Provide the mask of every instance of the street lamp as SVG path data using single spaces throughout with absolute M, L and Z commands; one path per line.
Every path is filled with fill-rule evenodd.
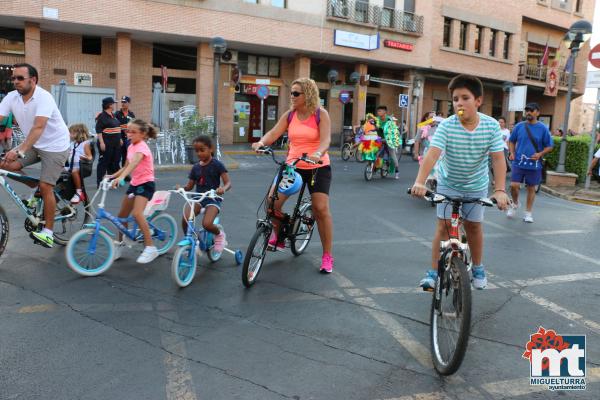
M 227 42 L 221 37 L 214 37 L 210 42 L 214 54 L 213 58 L 214 60 L 213 83 L 213 136 L 216 142 L 216 155 L 217 159 L 220 159 L 220 148 L 218 134 L 218 96 L 220 69 L 220 61 L 221 55 L 227 50 Z
M 592 27 L 591 23 L 585 20 L 579 20 L 573 24 L 565 35 L 563 41 L 567 48 L 571 49 L 571 57 L 568 74 L 569 74 L 568 89 L 566 100 L 566 105 L 563 123 L 563 135 L 561 139 L 559 158 L 558 164 L 556 172 L 561 173 L 565 173 L 566 146 L 567 146 L 566 140 L 567 134 L 573 85 L 575 59 L 582 45 L 590 38 L 592 31 Z

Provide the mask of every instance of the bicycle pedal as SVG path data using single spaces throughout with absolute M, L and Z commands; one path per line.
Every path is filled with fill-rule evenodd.
M 432 288 L 423 288 L 421 289 L 425 292 L 434 292 L 434 289 Z

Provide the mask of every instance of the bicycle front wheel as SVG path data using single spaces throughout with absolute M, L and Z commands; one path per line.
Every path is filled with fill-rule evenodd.
M 351 148 L 350 144 L 346 143 L 347 144 L 344 144 L 341 150 L 341 157 L 343 161 L 348 161 L 350 157 L 351 153 Z
M 453 257 L 449 259 L 450 267 L 442 276 L 438 274 L 433 296 L 430 317 L 431 341 L 431 350 L 435 369 L 442 375 L 450 375 L 457 371 L 463 361 L 467 348 L 470 331 L 471 309 L 471 287 L 466 264 L 459 258 Z
M 368 181 L 372 180 L 373 176 L 373 172 L 374 166 L 373 162 L 369 161 L 365 166 L 364 175 L 365 180 Z
M 362 152 L 357 149 L 359 148 L 356 148 L 354 153 L 356 161 L 361 163 L 365 161 L 363 158 L 363 156 Z
M 113 262 L 114 252 L 114 245 L 112 240 L 106 232 L 100 231 L 95 235 L 95 229 L 83 229 L 74 234 L 67 244 L 65 251 L 68 266 L 75 272 L 83 276 L 97 276 L 107 271 L 111 266 Z
M 186 287 L 191 283 L 195 275 L 197 262 L 196 253 L 192 245 L 188 244 L 183 246 L 178 247 L 173 258 L 171 271 L 173 279 L 179 287 Z
M 86 195 L 83 200 L 76 204 L 72 204 L 70 200 L 66 200 L 59 196 L 56 196 L 56 210 L 54 234 L 54 239 L 57 244 L 65 246 L 72 236 L 77 232 L 82 229 L 85 224 L 89 223 L 91 216 L 89 212 L 89 204 Z
M 309 203 L 305 203 L 300 207 L 299 214 L 295 222 L 293 232 L 293 237 L 291 241 L 291 251 L 295 256 L 299 256 L 304 252 L 310 241 L 313 233 L 315 222 L 312 211 L 312 205 Z
M 4 209 L 0 204 L 0 257 L 5 250 L 8 241 L 10 228 L 9 227 L 9 221 Z
M 270 234 L 271 234 L 271 230 L 268 226 L 260 225 L 254 234 L 249 244 L 243 264 L 242 277 L 242 281 L 245 287 L 249 288 L 255 283 L 265 258 Z
M 161 213 L 148 221 L 151 225 L 153 232 L 152 236 L 153 242 L 158 251 L 159 255 L 163 255 L 169 251 L 175 243 L 177 236 L 177 224 L 174 218 L 170 215 L 165 213 Z

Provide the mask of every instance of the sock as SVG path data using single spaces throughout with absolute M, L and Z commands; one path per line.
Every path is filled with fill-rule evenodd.
M 482 264 L 478 265 L 473 265 L 473 267 L 471 268 L 476 269 L 481 269 L 479 268 L 483 269 L 484 267 L 484 265 Z
M 76 193 L 79 194 L 81 194 L 82 193 L 82 189 L 76 189 Z
M 50 236 L 53 236 L 53 231 L 49 229 L 45 228 L 44 229 L 43 227 L 42 232 Z

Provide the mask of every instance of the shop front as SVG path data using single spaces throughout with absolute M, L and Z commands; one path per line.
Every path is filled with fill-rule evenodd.
M 247 143 L 256 142 L 267 132 L 274 127 L 277 122 L 278 116 L 278 107 L 280 86 L 268 86 L 269 94 L 267 98 L 262 101 L 257 95 L 258 89 L 261 85 L 253 84 L 247 84 L 241 83 L 239 93 L 235 93 L 234 111 L 233 120 L 234 132 L 233 143 Z M 261 122 L 261 114 L 262 116 L 262 125 Z

